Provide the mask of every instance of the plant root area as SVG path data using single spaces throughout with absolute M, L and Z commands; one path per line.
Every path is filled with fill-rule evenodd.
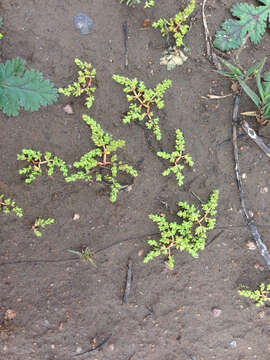
M 94 103 L 90 111 L 84 106 L 85 99 L 60 96 L 58 102 L 34 113 L 23 111 L 15 119 L 0 113 L 0 192 L 15 200 L 24 211 L 24 217 L 0 214 L 0 358 L 4 360 L 67 360 L 73 358 L 103 360 L 270 360 L 270 307 L 259 308 L 238 294 L 239 284 L 255 289 L 260 282 L 269 282 L 269 273 L 258 251 L 245 246 L 252 239 L 243 217 L 235 177 L 231 139 L 233 96 L 217 100 L 208 99 L 207 94 L 224 95 L 231 92 L 230 82 L 216 73 L 207 58 L 200 1 L 192 18 L 190 31 L 184 38 L 188 60 L 182 65 L 169 72 L 159 64 L 161 54 L 166 48 L 166 41 L 152 26 L 141 28 L 146 17 L 152 22 L 160 18 L 173 16 L 186 1 L 157 1 L 154 8 L 144 9 L 142 4 L 130 8 L 117 0 L 22 0 L 0 0 L 0 13 L 3 18 L 0 62 L 16 57 L 25 58 L 28 68 L 39 70 L 59 88 L 67 86 L 76 79 L 75 57 L 91 63 L 97 70 L 97 86 Z M 110 203 L 108 185 L 81 182 L 66 183 L 59 171 L 51 177 L 44 174 L 31 184 L 26 184 L 17 171 L 23 166 L 16 156 L 24 148 L 52 152 L 70 165 L 93 147 L 90 130 L 81 118 L 84 113 L 92 116 L 106 132 L 126 141 L 126 146 L 119 153 L 119 158 L 134 166 L 140 174 L 126 192 L 121 190 L 115 203 Z M 156 225 L 147 217 L 151 213 L 163 213 L 172 221 L 176 220 L 177 203 L 184 200 L 199 206 L 199 199 L 205 202 L 213 189 L 220 189 L 216 228 L 209 233 L 205 250 L 195 259 L 185 252 L 174 252 L 175 267 L 170 271 L 161 255 L 145 265 L 143 258 L 149 250 L 147 239 L 158 239 Z M 270 246 L 269 160 L 246 135 L 239 138 L 239 159 L 246 200 L 266 245 Z M 135 124 L 125 125 L 121 120 L 129 107 L 121 86 L 112 80 L 113 74 L 141 79 L 150 89 L 165 79 L 172 79 L 172 87 L 165 92 L 165 107 L 157 112 L 163 137 L 160 143 L 142 127 Z M 195 162 L 194 168 L 184 168 L 184 185 L 179 188 L 174 176 L 161 176 L 168 164 L 156 156 L 158 150 L 173 151 L 177 127 L 183 131 L 188 152 Z M 210 33 L 213 37 L 235 2 L 231 0 L 209 0 L 206 5 L 206 14 Z M 257 46 L 248 42 L 238 58 L 245 69 L 270 53 L 269 32 Z M 86 36 L 74 27 L 73 16 L 83 12 L 92 18 L 94 25 Z M 55 219 L 55 223 L 44 229 L 42 238 L 37 238 L 30 227 L 38 216 Z M 84 247 L 91 249 L 95 265 L 84 261 L 67 250 L 79 251 Z M 123 304 L 129 260 L 132 259 L 132 281 L 127 301 Z M 128 28 L 128 70 L 125 66 L 123 22 Z M 248 97 L 242 96 L 239 112 L 255 110 Z M 270 137 L 269 125 L 260 129 L 260 136 Z M 8 309 L 16 314 L 14 320 L 4 320 Z M 69 115 L 62 109 L 69 103 L 74 113 Z M 254 121 L 248 122 L 257 130 Z

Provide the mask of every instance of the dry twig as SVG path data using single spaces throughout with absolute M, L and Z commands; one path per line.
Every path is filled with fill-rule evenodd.
M 233 111 L 232 124 L 232 139 L 234 154 L 236 179 L 239 192 L 240 192 L 240 197 L 241 205 L 243 209 L 247 223 L 249 229 L 254 240 L 261 255 L 264 259 L 266 263 L 269 270 L 270 270 L 270 256 L 266 247 L 258 231 L 256 226 L 250 217 L 248 209 L 245 202 L 244 194 L 240 175 L 239 160 L 238 148 L 237 143 L 237 134 L 238 114 L 240 98 L 240 93 L 235 94 Z
M 123 304 L 127 304 L 129 295 L 131 290 L 132 276 L 132 261 L 133 260 L 129 259 L 128 264 L 127 276 L 126 281 L 126 285 L 124 295 L 122 301 Z

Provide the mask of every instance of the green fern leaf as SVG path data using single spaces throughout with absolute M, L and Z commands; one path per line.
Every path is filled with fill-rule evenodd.
M 53 84 L 48 80 L 44 80 L 42 73 L 31 69 L 24 72 L 25 63 L 23 59 L 16 58 L 15 59 L 9 60 L 4 63 L 0 64 L 0 109 L 9 116 L 17 116 L 21 107 L 26 110 L 37 111 L 41 106 L 45 106 L 54 103 L 58 98 L 57 89 L 53 88 Z
M 260 42 L 265 32 L 266 28 L 266 23 L 267 19 L 270 14 L 270 0 L 257 0 L 265 5 L 261 6 L 255 7 L 251 4 L 245 3 L 238 3 L 233 6 L 231 10 L 233 16 L 239 19 L 236 20 L 230 19 L 224 22 L 221 26 L 222 30 L 217 31 L 215 40 L 214 41 L 214 46 L 222 51 L 226 51 L 230 49 L 234 49 L 239 48 L 242 44 L 246 34 L 255 45 Z

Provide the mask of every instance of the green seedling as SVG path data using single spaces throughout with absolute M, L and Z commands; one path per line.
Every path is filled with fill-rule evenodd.
M 23 210 L 19 207 L 17 206 L 15 201 L 14 201 L 9 198 L 5 198 L 4 194 L 0 194 L 0 213 L 1 211 L 5 214 L 8 214 L 12 212 L 13 212 L 17 215 L 15 216 L 22 217 L 23 215 Z
M 0 27 L 1 29 L 3 22 L 3 20 L 0 16 Z M 4 36 L 2 35 L 4 34 L 0 33 L 0 39 Z
M 147 89 L 143 81 L 138 82 L 137 78 L 131 79 L 121 76 L 117 75 L 113 75 L 113 79 L 118 83 L 124 86 L 123 90 L 126 95 L 127 99 L 129 103 L 129 109 L 127 113 L 123 119 L 123 123 L 129 123 L 136 120 L 141 121 L 146 120 L 145 124 L 146 128 L 153 131 L 155 135 L 157 140 L 161 140 L 162 136 L 161 131 L 159 125 L 159 118 L 155 117 L 152 109 L 154 105 L 159 109 L 162 109 L 164 106 L 164 101 L 163 99 L 165 91 L 171 86 L 171 80 L 165 80 L 157 85 L 154 89 Z
M 191 167 L 195 164 L 194 163 L 190 155 L 188 154 L 184 154 L 185 148 L 185 142 L 183 134 L 180 129 L 176 129 L 176 138 L 175 149 L 176 150 L 171 153 L 163 152 L 157 152 L 157 155 L 162 158 L 169 161 L 172 165 L 162 173 L 163 176 L 167 176 L 171 173 L 174 173 L 176 177 L 179 187 L 183 184 L 184 175 L 183 177 L 182 171 L 184 168 L 183 162 Z
M 191 0 L 190 4 L 182 11 L 181 11 L 171 18 L 169 20 L 161 18 L 152 24 L 153 28 L 157 29 L 158 27 L 163 37 L 172 35 L 175 41 L 175 45 L 178 47 L 184 46 L 183 39 L 187 33 L 190 25 L 186 24 L 187 20 L 195 9 L 196 4 L 196 0 Z
M 201 205 L 201 211 L 197 209 L 194 205 L 191 205 L 186 202 L 179 202 L 180 211 L 177 214 L 180 219 L 180 223 L 176 222 L 168 222 L 164 215 L 150 214 L 149 218 L 157 224 L 160 232 L 160 238 L 158 241 L 154 240 L 148 240 L 148 243 L 153 249 L 148 253 L 144 259 L 145 264 L 152 259 L 161 255 L 165 255 L 168 260 L 168 266 L 172 268 L 174 267 L 174 261 L 172 253 L 173 247 L 180 251 L 186 251 L 191 255 L 196 258 L 198 257 L 198 251 L 205 249 L 205 242 L 207 235 L 207 231 L 212 230 L 215 225 L 214 215 L 216 214 L 216 210 L 218 199 L 219 190 L 214 190 L 210 196 L 209 201 L 206 203 Z
M 17 116 L 21 108 L 32 111 L 37 111 L 41 106 L 45 106 L 54 103 L 58 98 L 57 89 L 54 88 L 52 83 L 48 80 L 44 80 L 42 73 L 34 70 L 25 70 L 25 61 L 19 58 L 15 58 L 11 60 L 8 60 L 4 63 L 0 64 L 0 108 L 7 116 Z
M 231 72 L 227 72 L 217 71 L 217 72 L 229 78 L 234 82 L 238 82 L 241 87 L 257 107 L 256 111 L 243 112 L 242 115 L 249 116 L 254 116 L 259 124 L 264 125 L 268 123 L 270 118 L 270 71 L 262 74 L 262 70 L 264 66 L 266 59 L 263 59 L 252 67 L 246 72 L 244 73 L 236 67 L 224 60 L 220 60 L 227 66 Z M 258 96 L 245 82 L 252 76 L 256 77 L 257 92 Z
M 128 6 L 137 5 L 135 4 L 140 4 L 141 2 L 141 0 L 120 0 L 120 4 L 121 3 L 125 2 Z M 144 7 L 147 8 L 151 7 L 155 5 L 155 0 L 145 0 L 145 3 Z
M 48 225 L 52 224 L 56 221 L 53 218 L 43 219 L 40 217 L 38 218 L 37 218 L 31 228 L 34 232 L 37 237 L 41 237 L 42 235 L 41 229 L 43 229 Z
M 85 104 L 88 109 L 92 106 L 94 99 L 93 95 L 96 89 L 93 85 L 96 75 L 96 69 L 94 69 L 90 63 L 83 62 L 77 58 L 74 60 L 79 69 L 78 73 L 78 77 L 77 81 L 74 81 L 72 85 L 69 85 L 65 88 L 58 88 L 58 92 L 67 96 L 73 96 L 78 97 L 85 93 L 86 99 Z
M 79 256 L 83 262 L 89 262 L 96 267 L 96 265 L 94 261 L 93 260 L 93 255 L 91 250 L 87 247 L 86 248 L 81 250 L 81 251 L 70 250 L 70 249 L 68 250 L 69 252 Z
M 21 154 L 17 154 L 17 160 L 27 161 L 28 165 L 24 168 L 19 170 L 19 174 L 26 176 L 25 181 L 26 183 L 30 183 L 35 180 L 38 176 L 42 175 L 44 166 L 46 168 L 48 176 L 53 175 L 55 168 L 57 166 L 62 173 L 65 178 L 68 174 L 68 169 L 64 161 L 57 157 L 58 156 L 54 156 L 49 152 L 47 152 L 43 155 L 41 152 L 30 149 L 23 149 Z
M 254 290 L 250 290 L 250 289 L 243 285 L 240 287 L 239 294 L 245 297 L 249 298 L 254 301 L 255 301 L 257 307 L 258 306 L 262 306 L 266 304 L 266 302 L 270 302 L 270 284 L 261 283 L 258 288 Z
M 132 166 L 125 164 L 118 160 L 117 154 L 114 153 L 120 148 L 122 148 L 126 145 L 124 140 L 114 140 L 110 134 L 105 133 L 98 123 L 90 117 L 86 115 L 83 115 L 83 120 L 90 126 L 92 133 L 91 137 L 96 147 L 81 157 L 79 161 L 74 162 L 73 166 L 77 169 L 81 169 L 79 171 L 65 178 L 67 182 L 73 182 L 80 179 L 87 181 L 92 181 L 93 176 L 96 182 L 103 182 L 110 185 L 111 189 L 110 198 L 110 202 L 115 202 L 119 191 L 122 187 L 118 180 L 118 172 L 123 172 L 135 178 L 138 174 L 136 170 Z
M 225 21 L 221 26 L 222 30 L 217 31 L 215 39 L 213 43 L 215 47 L 222 51 L 226 51 L 230 49 L 235 49 L 240 48 L 247 35 L 254 44 L 258 44 L 261 40 L 268 26 L 269 29 L 269 25 L 268 21 L 270 13 L 270 4 L 269 0 L 258 0 L 262 5 L 256 7 L 252 4 L 244 3 L 235 3 L 231 9 L 232 14 L 237 20 L 230 19 Z

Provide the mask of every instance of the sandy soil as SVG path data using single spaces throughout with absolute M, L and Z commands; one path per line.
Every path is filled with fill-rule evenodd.
M 17 56 L 26 59 L 28 67 L 39 70 L 59 88 L 73 81 L 76 71 L 74 57 L 92 63 L 97 70 L 98 87 L 90 114 L 109 132 L 117 138 L 125 139 L 127 143 L 122 153 L 123 158 L 135 166 L 139 164 L 139 175 L 130 192 L 121 192 L 116 203 L 111 204 L 105 187 L 80 183 L 67 184 L 59 174 L 50 178 L 45 175 L 30 185 L 25 184 L 18 174 L 20 165 L 15 156 L 24 148 L 53 152 L 70 164 L 91 148 L 90 133 L 80 116 L 86 112 L 82 99 L 69 99 L 61 96 L 57 103 L 34 113 L 22 111 L 17 118 L 10 118 L 1 113 L 0 130 L 0 191 L 14 198 L 26 214 L 21 220 L 12 215 L 0 217 L 0 320 L 8 309 L 14 309 L 17 315 L 11 330 L 1 332 L 0 358 L 4 360 L 66 360 L 111 336 L 102 349 L 77 358 L 104 360 L 253 360 L 266 360 L 270 358 L 270 308 L 259 309 L 237 293 L 238 286 L 243 283 L 252 287 L 270 278 L 259 252 L 250 250 L 244 245 L 250 236 L 243 219 L 235 180 L 231 141 L 222 142 L 231 137 L 232 96 L 216 102 L 201 97 L 210 94 L 230 93 L 230 83 L 214 72 L 205 55 L 205 43 L 199 1 L 185 43 L 189 51 L 189 60 L 181 67 L 169 73 L 159 65 L 160 54 L 165 44 L 159 33 L 150 27 L 142 31 L 141 24 L 145 18 L 156 19 L 173 15 L 184 2 L 173 0 L 164 1 L 156 0 L 157 6 L 146 11 L 141 5 L 130 9 L 116 0 L 1 0 L 0 5 L 4 37 L 1 41 L 1 62 Z M 194 168 L 184 170 L 185 186 L 179 188 L 174 177 L 163 177 L 164 164 L 154 154 L 141 127 L 121 124 L 121 116 L 127 109 L 127 102 L 120 86 L 112 80 L 112 74 L 137 77 L 151 87 L 167 78 L 172 79 L 172 87 L 166 92 L 164 109 L 159 112 L 163 134 L 162 147 L 172 151 L 175 128 L 182 128 L 186 141 L 186 148 L 196 162 Z M 216 229 L 209 234 L 209 244 L 197 260 L 185 253 L 175 254 L 175 267 L 172 272 L 166 268 L 162 256 L 145 265 L 142 258 L 148 250 L 147 238 L 158 230 L 147 214 L 164 212 L 173 218 L 179 201 L 199 202 L 190 194 L 191 189 L 204 201 L 216 187 L 220 190 Z M 245 137 L 240 139 L 240 162 L 248 205 L 252 210 L 265 242 L 269 246 L 269 196 L 263 188 L 269 188 L 269 160 Z M 235 0 L 209 0 L 206 9 L 210 32 L 214 34 Z M 269 53 L 269 33 L 257 47 L 250 44 L 241 54 L 241 65 L 249 66 Z M 36 216 L 53 217 L 57 222 L 47 228 L 42 238 L 36 238 L 29 229 Z M 86 12 L 93 20 L 94 25 L 89 35 L 82 35 L 73 25 L 73 15 Z M 89 246 L 94 253 L 95 267 L 77 260 L 67 251 Z M 128 304 L 121 305 L 129 257 L 133 260 L 133 282 Z M 129 70 L 125 69 L 122 25 L 125 21 L 129 26 Z M 75 115 L 66 115 L 62 107 L 71 102 Z M 252 104 L 244 97 L 240 110 L 252 110 Z M 218 318 L 213 317 L 213 307 L 223 310 Z M 260 133 L 269 137 L 269 127 L 265 127 Z M 74 213 L 81 215 L 77 221 L 73 220 Z

